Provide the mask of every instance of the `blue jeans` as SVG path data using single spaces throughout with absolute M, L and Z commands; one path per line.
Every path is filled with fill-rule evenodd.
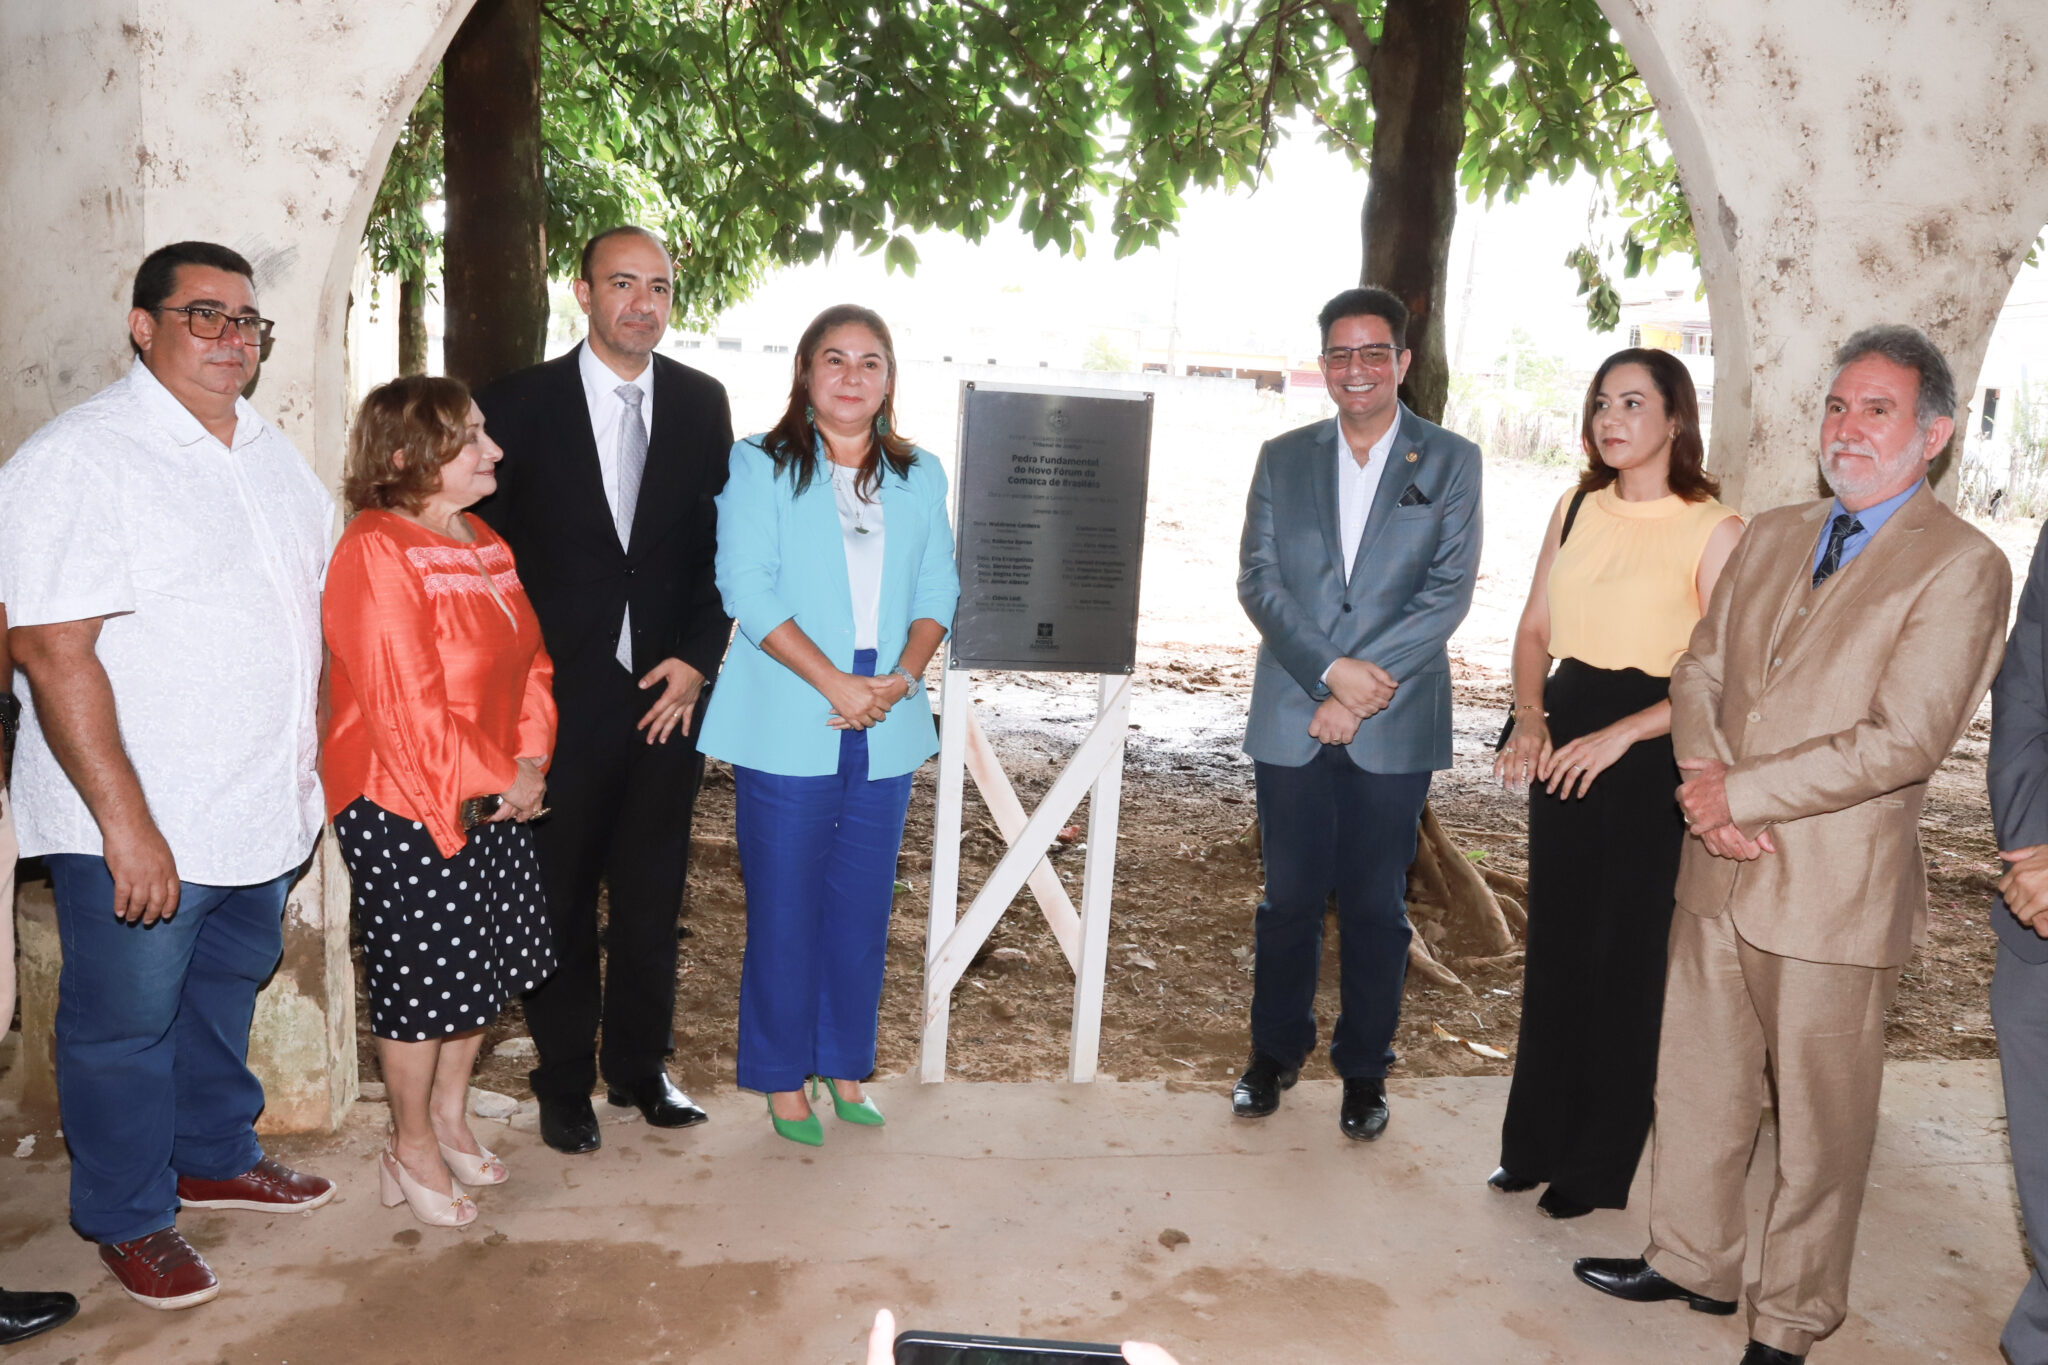
M 869 780 L 866 732 L 849 730 L 841 734 L 839 770 L 832 776 L 786 776 L 735 766 L 735 831 L 746 894 L 747 933 L 738 1018 L 737 1080 L 740 1087 L 767 1092 L 796 1090 L 811 1074 L 858 1081 L 873 1072 L 889 916 L 913 775 Z M 873 676 L 875 651 L 857 651 L 855 673 Z
M 1317 1040 L 1314 1004 L 1328 899 L 1335 892 L 1340 932 L 1340 1012 L 1331 1034 L 1330 1060 L 1341 1078 L 1384 1078 L 1395 1059 L 1392 1041 L 1399 1017 L 1412 929 L 1405 914 L 1406 873 L 1414 855 L 1431 773 L 1381 774 L 1360 770 L 1342 746 L 1329 745 L 1300 768 L 1260 762 L 1254 768 L 1265 874 L 1265 898 L 1256 910 L 1254 995 L 1251 1012 L 1252 1047 L 1290 1068 L 1301 1065 Z
M 251 1170 L 264 1156 L 252 1126 L 264 1103 L 262 1087 L 245 1065 L 256 992 L 281 960 L 283 909 L 291 873 L 262 884 L 237 887 L 182 883 L 177 913 L 148 927 L 122 922 L 112 912 L 113 882 L 102 857 L 61 853 L 44 858 L 53 878 L 63 960 L 55 1032 L 60 1114 L 72 1159 L 71 1222 L 82 1235 L 101 1243 L 126 1242 L 173 1225 L 178 1207 L 177 1176 L 227 1180 Z

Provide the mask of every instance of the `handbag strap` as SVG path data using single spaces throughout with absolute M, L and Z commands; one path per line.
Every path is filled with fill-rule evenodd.
M 1574 495 L 1567 509 L 1560 531 L 1560 548 L 1569 535 L 1582 504 L 1587 495 L 1587 490 L 1580 488 Z

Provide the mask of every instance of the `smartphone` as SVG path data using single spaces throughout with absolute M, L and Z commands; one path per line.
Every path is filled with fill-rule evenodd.
M 894 1342 L 895 1365 L 1071 1365 L 1075 1362 L 1122 1361 L 1121 1347 L 1109 1344 L 983 1336 L 912 1330 L 901 1333 Z

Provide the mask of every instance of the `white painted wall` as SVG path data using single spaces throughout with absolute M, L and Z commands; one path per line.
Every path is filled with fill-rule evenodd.
M 0 314 L 0 460 L 41 424 L 117 377 L 129 363 L 124 320 L 134 271 L 146 252 L 169 241 L 204 237 L 238 248 L 254 265 L 260 308 L 278 322 L 276 342 L 251 395 L 334 487 L 340 480 L 346 412 L 343 335 L 349 284 L 372 199 L 398 130 L 472 0 L 4 0 L 0 5 Z M 284 963 L 259 1004 L 251 1055 L 270 1096 L 264 1126 L 272 1131 L 333 1127 L 355 1094 L 355 1049 L 345 876 L 328 847 L 289 898 Z
M 1751 511 L 1815 496 L 1819 408 L 1833 347 L 1861 325 L 1898 321 L 1922 326 L 1948 354 L 1962 394 L 1969 395 L 2003 300 L 2034 236 L 2048 217 L 2048 34 L 2039 0 L 1599 0 L 1654 93 L 1692 205 L 1715 326 L 1716 410 L 1711 456 L 1732 501 Z

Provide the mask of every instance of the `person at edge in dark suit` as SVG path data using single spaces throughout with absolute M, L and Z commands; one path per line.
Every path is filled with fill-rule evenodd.
M 1351 1139 L 1375 1140 L 1390 1119 L 1385 1091 L 1412 933 L 1405 911 L 1406 876 L 1433 771 L 1452 765 L 1450 672 L 1445 644 L 1470 607 L 1481 546 L 1481 456 L 1475 444 L 1415 416 L 1397 397 L 1409 364 L 1406 306 L 1387 290 L 1366 287 L 1337 294 L 1320 312 L 1320 364 L 1337 416 L 1279 436 L 1262 447 L 1253 477 L 1241 545 L 1238 598 L 1261 636 L 1244 748 L 1254 761 L 1266 894 L 1256 913 L 1250 1064 L 1233 1091 L 1233 1113 L 1247 1118 L 1272 1114 L 1317 1040 L 1314 1001 L 1327 900 L 1335 892 L 1341 931 L 1341 1009 L 1332 1031 L 1331 1062 L 1344 1083 L 1339 1127 Z
M 531 1078 L 544 1140 L 560 1152 L 588 1152 L 602 1145 L 591 1096 L 600 1069 L 612 1104 L 636 1106 L 655 1127 L 688 1127 L 708 1117 L 666 1075 L 676 976 L 676 933 L 702 761 L 694 736 L 731 632 L 714 583 L 715 507 L 733 438 L 727 394 L 712 378 L 654 353 L 670 316 L 674 279 L 669 256 L 655 235 L 630 225 L 598 233 L 586 245 L 574 294 L 590 321 L 586 340 L 558 359 L 500 378 L 476 398 L 503 451 L 496 493 L 476 510 L 511 546 L 554 665 L 559 734 L 549 778 L 550 817 L 533 825 L 559 969 L 526 998 L 526 1015 L 539 1057 Z M 607 887 L 606 970 L 600 975 L 597 901 L 601 881 Z
M 1999 939 L 1990 998 L 2001 1063 L 2011 1156 L 2033 1267 L 1999 1341 L 2012 1365 L 2048 1365 L 2048 1184 L 2048 529 L 2044 529 L 2032 560 L 2002 664 L 1991 688 L 1992 728 L 1987 767 L 1992 816 L 2002 857 L 2008 865 L 1990 914 Z

